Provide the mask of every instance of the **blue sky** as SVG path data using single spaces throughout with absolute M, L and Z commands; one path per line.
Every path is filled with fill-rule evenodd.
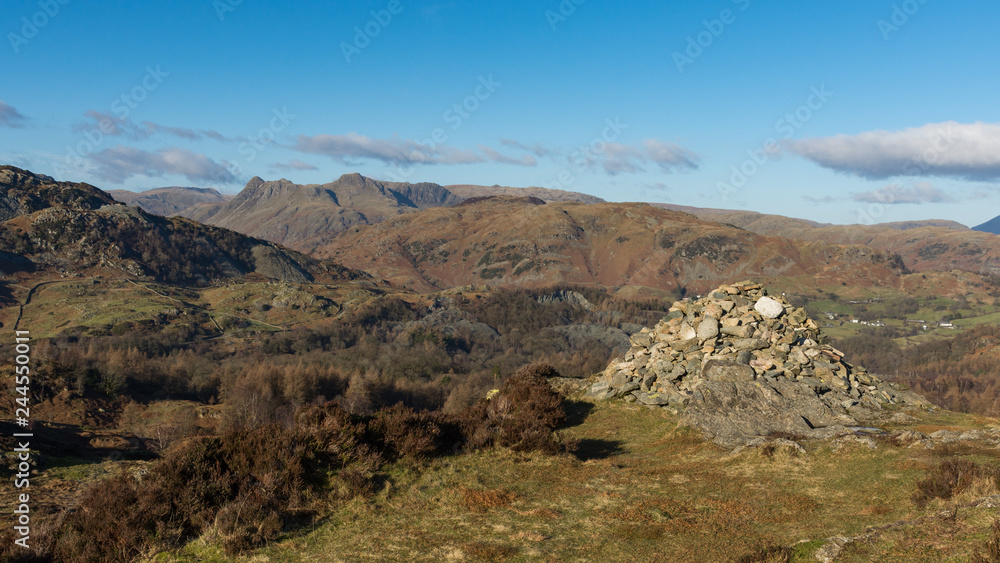
M 64 0 L 6 0 L 1 7 L 0 162 L 108 189 L 143 189 L 168 185 L 209 186 L 235 194 L 251 176 L 322 184 L 350 171 L 388 180 L 554 187 L 589 193 L 614 201 L 651 201 L 761 211 L 837 223 L 878 222 L 944 217 L 972 226 L 1000 214 L 1000 87 L 1000 3 L 984 0 L 950 3 L 937 0 L 812 2 L 737 0 L 699 2 L 570 0 L 496 2 L 383 0 L 368 2 L 265 2 L 261 0 L 185 0 L 168 3 Z

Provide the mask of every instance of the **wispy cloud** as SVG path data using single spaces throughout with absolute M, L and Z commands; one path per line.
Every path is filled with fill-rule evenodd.
M 87 110 L 84 115 L 88 120 L 74 125 L 73 129 L 77 131 L 99 130 L 109 136 L 119 136 L 133 140 L 144 140 L 156 134 L 163 134 L 187 140 L 195 140 L 210 139 L 225 142 L 238 141 L 213 130 L 199 130 L 169 126 L 147 121 L 136 123 L 130 119 L 118 117 L 109 113 L 95 110 Z
M 285 163 L 275 163 L 269 166 L 272 170 L 281 171 L 312 171 L 319 170 L 319 168 L 313 165 L 298 159 L 293 159 Z
M 147 121 L 143 121 L 142 126 L 151 134 L 162 133 L 189 140 L 195 140 L 210 139 L 222 142 L 232 142 L 240 139 L 227 137 L 216 131 L 201 129 L 197 130 L 185 128 L 171 127 Z
M 657 163 L 663 170 L 669 170 L 677 168 L 684 169 L 698 169 L 700 159 L 695 153 L 676 144 L 664 142 L 654 139 L 646 139 L 643 143 L 643 147 L 651 161 Z
M 524 152 L 520 156 L 505 154 L 492 147 L 484 145 L 468 150 L 441 145 L 433 145 L 398 137 L 387 139 L 373 138 L 353 132 L 339 135 L 322 134 L 313 136 L 299 135 L 291 148 L 300 152 L 326 156 L 339 162 L 348 163 L 350 159 L 370 159 L 393 165 L 411 165 L 415 164 L 436 165 L 465 164 L 488 162 L 530 167 L 538 165 L 538 158 L 547 158 L 554 161 L 567 161 L 576 166 L 601 169 L 612 175 L 645 171 L 645 166 L 654 165 L 665 171 L 698 169 L 700 158 L 695 153 L 676 144 L 648 138 L 639 146 L 604 141 L 597 146 L 582 146 L 568 153 L 536 143 L 530 144 L 511 139 L 500 139 L 500 145 Z
M 532 154 L 537 157 L 542 158 L 559 155 L 557 150 L 545 147 L 539 143 L 528 145 L 515 140 L 502 138 L 500 140 L 501 145 L 521 150 Z
M 340 162 L 345 162 L 347 158 L 365 158 L 398 165 L 419 164 L 464 164 L 482 162 L 486 160 L 483 156 L 470 151 L 456 149 L 442 145 L 429 146 L 413 140 L 394 137 L 390 139 L 380 139 L 372 138 L 352 132 L 345 135 L 332 135 L 324 134 L 312 136 L 299 135 L 293 148 L 301 152 L 326 156 Z
M 699 157 L 694 153 L 678 145 L 654 139 L 646 139 L 641 146 L 636 146 L 618 143 L 608 143 L 603 146 L 603 151 L 589 153 L 585 151 L 578 151 L 570 155 L 571 160 L 579 158 L 581 152 L 584 159 L 592 165 L 597 165 L 610 175 L 643 172 L 648 164 L 657 164 L 663 171 L 692 170 L 699 168 Z
M 513 157 L 502 154 L 492 148 L 482 145 L 481 144 L 478 148 L 486 157 L 490 161 L 508 164 L 531 167 L 537 165 L 537 160 L 531 155 L 525 155 L 520 158 Z
M 0 101 L 0 127 L 17 128 L 22 128 L 27 121 L 29 119 L 18 111 L 18 110 L 1 100 Z
M 786 141 L 784 148 L 829 169 L 871 179 L 884 179 L 897 176 L 930 176 L 953 177 L 971 180 L 992 180 L 1000 178 L 1000 123 L 986 123 L 980 122 L 965 124 L 950 121 L 895 131 L 872 131 L 859 134 Z
M 159 177 L 166 175 L 181 175 L 194 182 L 225 183 L 233 183 L 238 179 L 223 165 L 202 154 L 178 147 L 165 148 L 152 152 L 121 145 L 95 153 L 89 157 L 96 167 L 96 175 L 107 182 L 120 183 L 134 176 Z
M 1000 185 L 982 185 L 973 190 L 969 195 L 969 200 L 976 200 L 996 197 L 996 196 L 1000 195 Z
M 825 196 L 821 197 L 809 196 L 807 195 L 802 197 L 803 200 L 813 203 L 818 204 L 826 204 L 835 202 L 840 199 L 832 196 Z
M 860 202 L 890 204 L 952 203 L 957 200 L 956 199 L 928 182 L 917 182 L 909 186 L 893 184 L 874 190 L 852 194 L 852 200 Z

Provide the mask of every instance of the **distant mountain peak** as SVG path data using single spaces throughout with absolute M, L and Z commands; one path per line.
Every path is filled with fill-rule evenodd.
M 989 233 L 996 234 L 1000 234 L 1000 215 L 979 225 L 972 227 L 972 230 Z
M 355 172 L 353 173 L 348 173 L 344 174 L 336 181 L 337 183 L 354 184 L 363 184 L 372 181 L 371 179 L 364 176 L 359 173 Z

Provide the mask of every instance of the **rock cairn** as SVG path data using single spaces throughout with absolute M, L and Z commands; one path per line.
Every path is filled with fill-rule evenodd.
M 780 296 L 771 296 L 758 284 L 745 282 L 722 286 L 697 301 L 677 301 L 669 310 L 669 314 L 652 329 L 645 328 L 631 336 L 631 348 L 624 357 L 613 361 L 585 395 L 600 400 L 621 397 L 628 401 L 685 412 L 686 423 L 699 427 L 718 442 L 738 443 L 749 437 L 764 436 L 778 432 L 806 437 L 823 437 L 860 423 L 878 420 L 885 405 L 929 406 L 924 398 L 886 382 L 845 361 L 844 354 L 831 346 L 819 344 L 819 328 L 803 308 L 792 307 Z

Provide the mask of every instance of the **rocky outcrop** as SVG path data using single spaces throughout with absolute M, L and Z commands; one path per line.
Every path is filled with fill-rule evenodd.
M 0 253 L 0 274 L 5 275 L 37 269 L 51 268 L 62 273 L 95 269 L 118 271 L 137 278 L 194 285 L 205 285 L 251 275 L 292 283 L 324 282 L 346 280 L 375 280 L 363 272 L 349 269 L 333 262 L 322 262 L 278 246 L 231 231 L 175 217 L 168 218 L 150 214 L 139 208 L 120 204 L 103 191 L 89 185 L 55 181 L 51 178 L 7 166 L 0 166 Z
M 702 430 L 706 436 L 727 447 L 741 446 L 754 437 L 787 435 L 809 438 L 824 438 L 841 434 L 849 427 L 876 422 L 889 414 L 886 405 L 929 406 L 925 398 L 875 377 L 862 367 L 849 364 L 840 350 L 819 343 L 819 328 L 803 309 L 792 307 L 780 296 L 770 296 L 760 285 L 744 282 L 720 287 L 699 301 L 676 301 L 667 316 L 652 329 L 645 328 L 631 337 L 632 347 L 623 358 L 614 360 L 585 394 L 598 400 L 619 397 L 631 402 L 683 412 L 682 422 Z
M 90 211 L 115 203 L 114 199 L 106 193 L 91 185 L 82 183 L 59 182 L 48 176 L 37 174 L 11 166 L 0 165 L 0 221 L 6 221 L 13 218 L 50 208 L 66 209 L 76 211 Z

